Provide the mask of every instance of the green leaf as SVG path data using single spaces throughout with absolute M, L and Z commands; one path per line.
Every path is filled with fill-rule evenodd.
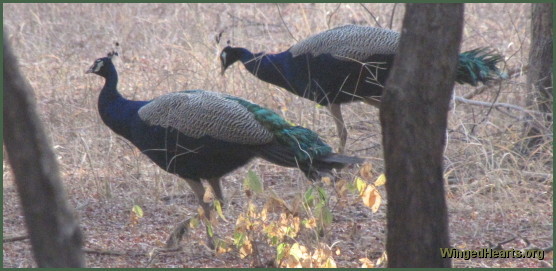
M 223 214 L 222 207 L 220 201 L 215 199 L 213 202 L 213 203 L 218 215 L 226 222 L 228 222 L 224 216 Z
M 315 188 L 311 187 L 304 193 L 304 203 L 308 206 L 313 206 L 314 202 L 314 197 L 313 193 L 314 189 Z
M 189 221 L 189 225 L 191 228 L 195 228 L 198 227 L 198 226 L 200 223 L 199 219 L 198 219 L 194 217 L 192 217 Z
M 280 243 L 277 247 L 277 254 L 276 261 L 278 262 L 282 260 L 285 255 L 286 249 L 287 244 L 285 243 Z
M 323 225 L 327 226 L 332 224 L 333 216 L 333 215 L 328 206 L 322 205 L 317 211 Z
M 270 243 L 272 246 L 276 246 L 280 240 L 281 239 L 277 236 L 274 236 L 270 237 Z
M 317 191 L 319 196 L 319 199 L 324 202 L 326 202 L 328 198 L 328 196 L 326 190 L 322 187 L 317 187 Z
M 363 193 L 367 185 L 365 181 L 359 177 L 356 177 L 355 181 L 357 189 L 361 195 Z
M 240 232 L 237 232 L 233 234 L 233 244 L 238 248 L 239 248 L 244 245 L 243 244 L 245 239 L 245 234 Z
M 142 209 L 139 205 L 135 205 L 132 207 L 132 211 L 136 216 L 138 218 L 142 218 L 144 214 Z
M 247 177 L 244 181 L 244 185 L 246 186 L 252 191 L 256 193 L 262 193 L 264 189 L 263 190 L 263 185 L 261 180 L 258 175 L 254 172 L 250 170 L 248 171 Z
M 210 235 L 208 236 L 212 238 L 214 235 L 213 229 L 211 223 L 208 221 L 205 222 L 206 226 L 207 234 Z

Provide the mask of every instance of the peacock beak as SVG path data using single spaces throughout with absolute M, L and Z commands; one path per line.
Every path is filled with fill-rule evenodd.
M 85 74 L 92 73 L 93 73 L 93 70 L 94 66 L 92 66 L 87 70 L 86 69 Z

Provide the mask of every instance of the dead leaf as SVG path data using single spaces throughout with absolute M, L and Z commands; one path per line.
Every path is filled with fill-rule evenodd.
M 368 185 L 363 194 L 362 198 L 364 205 L 365 205 L 371 209 L 373 213 L 377 212 L 382 200 L 380 195 L 377 189 L 372 185 Z
M 364 163 L 362 167 L 360 169 L 360 176 L 367 180 L 371 180 L 372 176 L 372 165 L 369 163 Z

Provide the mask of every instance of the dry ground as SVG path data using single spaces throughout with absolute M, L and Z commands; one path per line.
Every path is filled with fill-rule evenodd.
M 134 99 L 147 99 L 172 91 L 197 88 L 224 92 L 243 97 L 275 110 L 288 119 L 317 131 L 333 146 L 338 145 L 333 122 L 326 110 L 276 87 L 257 80 L 237 64 L 228 71 L 225 77 L 220 76 L 218 53 L 229 39 L 232 45 L 270 52 L 283 51 L 298 40 L 334 26 L 350 23 L 377 25 L 371 12 L 383 27 L 388 27 L 394 4 L 266 4 L 4 4 L 4 26 L 25 74 L 35 91 L 38 109 L 57 155 L 69 202 L 75 208 L 85 235 L 85 248 L 116 251 L 125 255 L 86 254 L 87 265 L 93 267 L 252 267 L 253 256 L 242 259 L 234 251 L 216 256 L 202 247 L 203 230 L 195 230 L 182 251 L 158 254 L 150 263 L 148 253 L 162 244 L 173 225 L 184 217 L 194 214 L 197 206 L 194 196 L 180 179 L 164 172 L 151 163 L 123 139 L 112 133 L 100 120 L 96 107 L 97 95 L 103 83 L 100 77 L 83 74 L 96 58 L 104 56 L 117 40 L 121 45 L 120 80 L 119 89 L 125 96 Z M 513 147 L 521 143 L 522 114 L 513 110 L 509 114 L 479 106 L 457 105 L 450 114 L 448 140 L 445 156 L 445 171 L 450 218 L 451 243 L 459 249 L 479 249 L 518 236 L 522 238 L 506 244 L 504 248 L 524 249 L 527 245 L 523 238 L 536 247 L 551 247 L 553 237 L 552 140 L 537 150 L 535 158 L 522 154 Z M 530 40 L 530 4 L 467 4 L 462 50 L 489 46 L 506 57 L 506 68 L 520 71 L 526 67 Z M 332 204 L 333 223 L 321 241 L 340 249 L 341 253 L 334 256 L 338 267 L 358 267 L 360 258 L 377 259 L 385 248 L 385 204 L 374 214 L 352 196 L 343 207 Z M 285 201 L 295 198 L 309 186 L 298 170 L 281 168 L 258 160 L 224 178 L 225 194 L 228 200 L 225 212 L 228 218 L 234 218 L 244 212 L 246 198 L 242 186 L 248 168 L 258 173 L 268 189 L 277 192 Z M 344 106 L 349 131 L 348 152 L 369 159 L 377 176 L 383 167 L 380 129 L 377 110 L 362 104 Z M 25 234 L 22 212 L 8 164 L 3 160 L 3 238 Z M 498 101 L 524 106 L 526 93 L 525 75 L 518 75 L 474 98 L 485 101 Z M 4 267 L 34 267 L 28 240 L 3 243 Z M 456 267 L 541 267 L 547 264 L 535 259 L 453 260 Z M 263 242 L 258 255 L 264 262 L 273 260 L 275 251 Z M 133 205 L 141 205 L 145 215 L 134 225 L 129 221 Z M 218 231 L 222 237 L 230 235 L 234 227 L 234 219 L 219 224 Z M 403 5 L 397 5 L 391 28 L 400 31 Z M 314 237 L 308 230 L 295 241 L 312 244 Z M 471 87 L 457 86 L 455 91 L 460 95 L 474 91 Z M 182 194 L 188 197 L 163 202 L 163 197 Z M 344 171 L 344 177 L 351 179 L 358 169 Z M 215 35 L 222 30 L 224 35 L 219 45 L 215 41 Z M 324 186 L 332 196 L 334 192 L 330 186 Z M 265 201 L 260 198 L 255 201 L 260 205 Z

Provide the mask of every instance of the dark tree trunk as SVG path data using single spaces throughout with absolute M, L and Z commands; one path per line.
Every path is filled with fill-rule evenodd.
M 23 208 L 25 220 L 34 254 L 38 267 L 84 267 L 84 260 L 82 250 L 82 235 L 76 220 L 67 205 L 62 185 L 60 180 L 55 156 L 50 146 L 35 109 L 32 90 L 25 78 L 20 73 L 17 61 L 10 48 L 4 35 L 3 55 L 4 123 L 3 137 L 10 164 L 14 174 L 18 192 Z
M 553 7 L 553 3 L 532 3 L 531 38 L 531 47 L 529 55 L 529 68 L 527 80 L 527 85 L 530 89 L 527 101 L 527 105 L 542 112 L 548 113 L 552 113 L 553 104 L 552 85 L 553 45 L 552 21 Z M 549 131 L 552 126 L 552 117 L 547 115 L 544 119 L 539 120 L 531 119 L 527 122 L 525 126 L 527 138 L 526 142 L 527 150 L 533 150 L 545 142 L 543 136 Z
M 386 247 L 389 267 L 451 267 L 451 260 L 441 257 L 440 248 L 449 248 L 448 222 L 443 179 L 443 158 L 449 105 L 453 90 L 463 23 L 463 4 L 407 4 L 402 33 L 396 58 L 383 94 L 380 115 L 383 134 L 383 142 L 387 182 L 386 186 L 388 197 L 387 224 L 388 232 Z

